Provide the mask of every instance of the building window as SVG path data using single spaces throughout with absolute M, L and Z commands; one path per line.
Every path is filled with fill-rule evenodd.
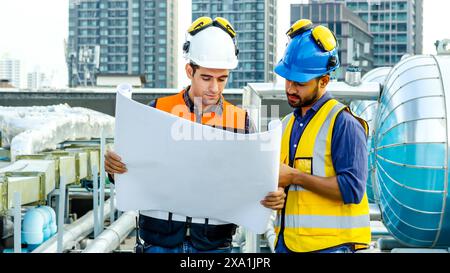
M 322 21 L 326 20 L 327 16 L 327 8 L 325 7 L 328 7 L 323 5 L 320 7 L 321 11 L 321 21 Z
M 340 36 L 342 33 L 342 24 L 340 23 L 336 23 L 336 27 L 335 31 L 337 36 Z
M 153 1 L 145 1 L 144 7 L 147 9 L 150 9 L 155 8 L 155 2 Z

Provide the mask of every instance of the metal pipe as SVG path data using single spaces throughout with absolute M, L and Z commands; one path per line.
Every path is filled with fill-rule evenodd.
M 259 244 L 260 240 L 259 239 L 259 235 L 252 232 L 246 229 L 245 232 L 245 238 L 246 242 L 245 243 L 245 247 L 244 252 L 247 253 L 259 253 L 260 248 Z
M 100 209 L 100 213 L 99 217 L 100 219 L 104 219 L 104 215 L 103 213 L 104 209 L 105 189 L 105 167 L 104 163 L 105 147 L 106 143 L 104 130 L 102 128 L 101 132 L 100 147 L 100 204 L 99 202 Z M 99 225 L 100 232 L 103 232 L 104 228 L 104 222 L 100 220 L 100 227 Z
M 268 245 L 272 253 L 276 252 L 275 251 L 275 245 L 276 233 L 274 227 L 274 223 L 276 219 L 276 212 L 274 211 L 271 216 L 270 218 L 266 232 L 264 233 L 266 240 L 267 238 Z
M 99 199 L 98 186 L 99 183 L 98 178 L 98 173 L 97 166 L 93 165 L 93 174 L 92 172 L 93 179 L 93 207 L 94 227 L 94 238 L 95 238 L 100 234 L 99 229 L 99 220 L 100 218 L 98 204 Z
M 127 237 L 129 233 L 133 231 L 135 227 L 135 219 L 138 214 L 136 211 L 128 211 L 123 214 L 118 220 L 113 223 L 108 227 L 90 244 L 83 251 L 83 253 L 110 253 L 120 245 L 123 240 Z
M 110 202 L 111 209 L 110 210 L 110 223 L 113 223 L 115 220 L 115 215 L 114 202 Z M 109 184 L 110 188 L 110 199 L 113 200 L 115 199 L 115 188 L 114 184 L 111 183 Z
M 369 203 L 369 207 L 370 219 L 372 221 L 380 221 L 382 220 L 381 211 L 378 205 L 376 204 L 371 203 L 370 205 Z
M 58 222 L 57 243 L 57 253 L 62 253 L 64 249 L 63 248 L 64 229 L 65 209 L 65 201 L 66 195 L 65 197 L 66 187 L 66 179 L 63 175 L 60 180 L 59 194 L 58 215 Z
M 93 216 L 93 211 L 90 211 L 73 223 L 68 225 L 63 229 L 65 234 L 63 240 L 63 250 L 70 248 L 77 242 L 89 235 L 93 230 L 94 219 Z M 57 249 L 57 243 L 56 236 L 52 236 L 52 237 L 37 248 L 32 253 L 56 253 Z M 110 210 L 110 200 L 105 202 L 104 215 L 109 214 Z
M 14 243 L 14 253 L 21 253 L 21 193 L 19 192 L 14 192 Z
M 344 82 L 337 82 L 331 81 L 327 87 L 327 92 L 331 93 L 335 99 L 358 100 L 376 100 L 380 97 L 381 89 L 381 85 L 377 82 L 363 82 L 357 86 L 351 86 Z M 284 82 L 276 84 L 272 83 L 252 83 L 248 84 L 245 88 L 247 93 L 246 96 L 253 92 L 254 93 L 261 98 L 265 99 L 286 99 Z
M 384 238 L 380 238 L 377 240 L 377 244 L 380 250 L 383 251 L 390 251 L 395 248 L 404 248 L 405 246 L 395 239 L 391 237 L 382 237 Z

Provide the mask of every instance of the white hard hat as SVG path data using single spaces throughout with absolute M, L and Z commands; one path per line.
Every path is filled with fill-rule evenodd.
M 211 26 L 200 31 L 193 36 L 187 33 L 187 38 L 183 48 L 185 58 L 202 67 L 217 69 L 235 69 L 238 65 L 238 58 L 237 60 L 238 51 L 237 46 L 229 34 L 220 28 L 215 26 Z

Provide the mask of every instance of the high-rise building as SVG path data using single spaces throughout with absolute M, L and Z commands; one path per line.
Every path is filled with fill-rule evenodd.
M 219 16 L 228 19 L 237 31 L 237 39 L 240 52 L 239 57 L 239 66 L 231 74 L 228 83 L 228 88 L 241 88 L 248 83 L 257 82 L 272 82 L 276 79 L 273 70 L 276 63 L 276 26 L 277 0 L 192 0 L 192 19 L 194 20 L 202 16 L 208 16 L 214 18 Z
M 0 80 L 8 80 L 11 85 L 16 88 L 21 88 L 21 65 L 20 60 L 15 59 L 7 57 L 3 57 L 5 58 L 0 58 Z
M 67 59 L 69 74 L 69 86 L 88 85 L 95 84 L 95 74 L 146 75 L 146 87 L 155 88 L 173 88 L 177 86 L 177 51 L 179 46 L 177 36 L 178 0 L 116 0 L 112 1 L 102 0 L 71 0 L 69 8 L 69 37 L 67 47 Z
M 373 67 L 373 37 L 369 32 L 369 28 L 367 23 L 349 9 L 342 3 L 314 3 L 310 4 L 291 4 L 291 24 L 300 19 L 310 19 L 315 24 L 320 24 L 329 27 L 336 35 L 339 45 L 339 49 L 338 53 L 341 64 L 341 68 L 337 72 L 337 79 L 343 79 L 345 75 L 344 70 L 351 65 L 360 67 L 363 73 L 370 71 Z
M 370 31 L 374 38 L 374 63 L 375 67 L 386 66 L 392 66 L 399 62 L 402 56 L 406 54 L 421 54 L 423 50 L 423 0 L 336 0 L 331 2 L 339 2 L 345 3 L 347 7 L 357 14 L 364 20 L 368 22 Z M 311 0 L 313 3 L 318 2 L 330 2 L 329 0 Z
M 32 90 L 36 90 L 39 89 L 45 85 L 46 81 L 46 77 L 44 73 L 42 73 L 38 70 L 37 70 L 30 73 L 27 73 L 27 88 Z

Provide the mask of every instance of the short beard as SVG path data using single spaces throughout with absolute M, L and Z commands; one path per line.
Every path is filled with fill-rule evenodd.
M 289 105 L 294 108 L 298 108 L 307 107 L 313 105 L 319 98 L 319 86 L 317 85 L 314 90 L 314 93 L 312 97 L 308 99 L 304 100 L 302 100 L 302 98 L 298 96 L 299 100 L 297 103 L 293 104 L 288 100 Z

